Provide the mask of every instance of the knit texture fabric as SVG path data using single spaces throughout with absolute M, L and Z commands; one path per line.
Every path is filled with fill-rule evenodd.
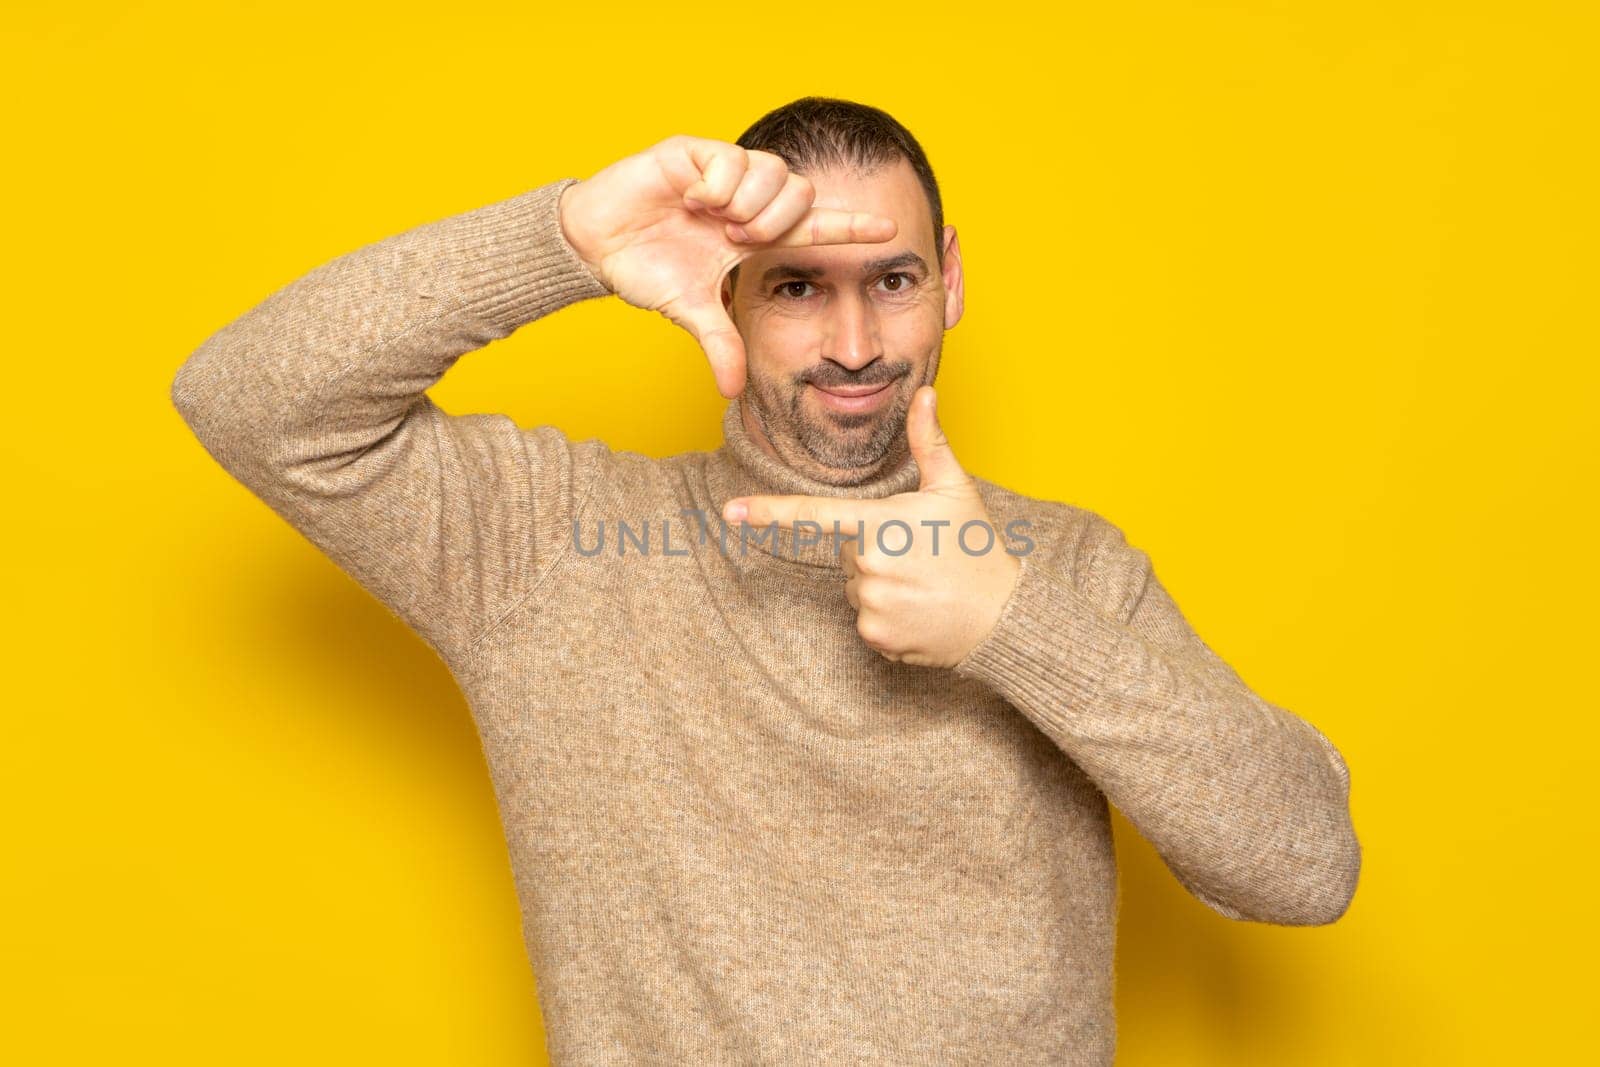
M 1344 913 L 1357 884 L 1362 853 L 1349 816 L 1349 772 L 1337 748 L 1310 723 L 1256 695 L 1193 631 L 1139 549 L 1097 513 L 976 480 L 997 528 L 1022 519 L 1028 541 L 1017 583 L 993 631 L 952 670 L 896 664 L 860 640 L 834 542 L 721 525 L 728 497 L 767 492 L 883 498 L 918 486 L 913 459 L 863 486 L 818 484 L 768 455 L 744 432 L 737 399 L 726 406 L 721 448 L 658 459 L 493 414 L 446 414 L 424 393 L 459 357 L 571 303 L 608 294 L 563 236 L 557 207 L 567 179 L 364 246 L 309 272 L 208 338 L 176 372 L 171 399 L 210 455 L 427 641 L 453 673 L 470 707 L 496 792 L 552 1058 L 556 1064 L 1111 1063 L 1117 877 L 1108 804 L 1127 815 L 1190 893 L 1227 918 L 1284 924 L 1327 924 Z

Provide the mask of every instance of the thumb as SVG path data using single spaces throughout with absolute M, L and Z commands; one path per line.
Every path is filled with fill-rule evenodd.
M 930 385 L 923 385 L 914 395 L 907 420 L 907 431 L 910 448 L 920 472 L 920 490 L 924 490 L 965 484 L 969 479 L 954 454 L 937 419 L 935 389 Z
M 696 298 L 687 295 L 661 309 L 663 314 L 690 333 L 700 345 L 710 363 L 720 393 L 729 400 L 736 397 L 744 390 L 746 375 L 746 354 L 741 335 L 719 302 L 713 298 Z

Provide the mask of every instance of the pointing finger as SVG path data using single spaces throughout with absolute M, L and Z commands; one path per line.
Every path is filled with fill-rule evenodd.
M 813 207 L 798 222 L 771 243 L 776 246 L 783 247 L 860 243 L 876 243 L 891 240 L 897 233 L 897 223 L 891 218 L 874 214 Z
M 764 495 L 735 498 L 724 504 L 723 517 L 726 522 L 743 522 L 756 526 L 776 525 L 791 530 L 800 522 L 815 522 L 826 532 L 831 532 L 836 522 L 841 532 L 854 531 L 858 523 L 867 521 L 873 510 L 866 500 L 798 495 L 782 496 Z

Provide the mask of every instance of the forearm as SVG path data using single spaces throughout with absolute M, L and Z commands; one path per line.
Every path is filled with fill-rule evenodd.
M 604 450 L 594 442 L 575 447 L 556 426 L 521 427 L 504 414 L 446 414 L 424 394 L 459 357 L 573 301 L 607 292 L 564 240 L 557 212 L 560 190 L 571 181 L 554 183 L 500 203 L 424 225 L 340 257 L 285 287 L 208 339 L 181 367 L 172 385 L 172 400 L 197 436 L 217 461 L 447 657 L 464 650 L 531 587 L 562 549 L 578 495 L 593 476 Z
M 429 388 L 463 355 L 567 304 L 607 292 L 563 238 L 556 209 L 561 191 L 576 179 L 566 179 L 473 211 L 431 222 L 343 255 L 299 278 L 208 338 L 181 366 L 172 384 L 172 400 L 201 441 L 234 474 L 256 489 L 283 476 L 286 469 L 357 454 L 384 437 Z
M 1016 589 L 993 633 L 956 667 L 959 674 L 985 680 L 1028 717 L 1077 763 L 1153 845 L 1187 889 L 1221 914 L 1234 918 L 1286 924 L 1330 923 L 1346 910 L 1360 870 L 1360 848 L 1350 820 L 1348 771 L 1340 754 L 1311 724 L 1257 696 L 1194 635 L 1138 550 L 1124 548 L 1120 560 L 1107 565 L 1129 567 L 1130 612 L 1097 604 L 1050 561 L 1025 557 Z M 1143 562 L 1143 579 L 1132 569 Z

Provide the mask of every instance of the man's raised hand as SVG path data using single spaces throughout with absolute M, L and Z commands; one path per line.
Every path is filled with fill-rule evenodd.
M 841 548 L 841 562 L 848 577 L 843 591 L 857 614 L 857 630 L 866 643 L 888 659 L 920 666 L 954 667 L 993 630 L 1020 574 L 1020 562 L 1002 544 L 976 484 L 958 462 L 937 421 L 935 390 L 926 384 L 915 393 L 907 418 L 908 443 L 920 471 L 919 489 L 878 500 L 794 495 L 763 495 L 734 498 L 724 503 L 723 520 L 762 528 L 774 524 L 792 531 L 802 522 L 817 524 L 807 534 L 831 536 L 835 528 L 851 537 Z M 885 525 L 895 520 L 904 525 L 889 533 Z M 989 528 L 979 533 L 968 529 L 972 523 Z
M 882 216 L 812 207 L 815 194 L 810 180 L 790 170 L 781 156 L 720 141 L 677 135 L 565 189 L 558 207 L 563 234 L 586 265 L 604 284 L 630 305 L 659 312 L 694 336 L 710 362 L 721 395 L 731 398 L 742 392 L 746 378 L 745 349 L 740 336 L 721 303 L 720 288 L 725 273 L 755 251 L 768 247 L 881 242 L 892 239 L 898 230 L 894 220 Z

